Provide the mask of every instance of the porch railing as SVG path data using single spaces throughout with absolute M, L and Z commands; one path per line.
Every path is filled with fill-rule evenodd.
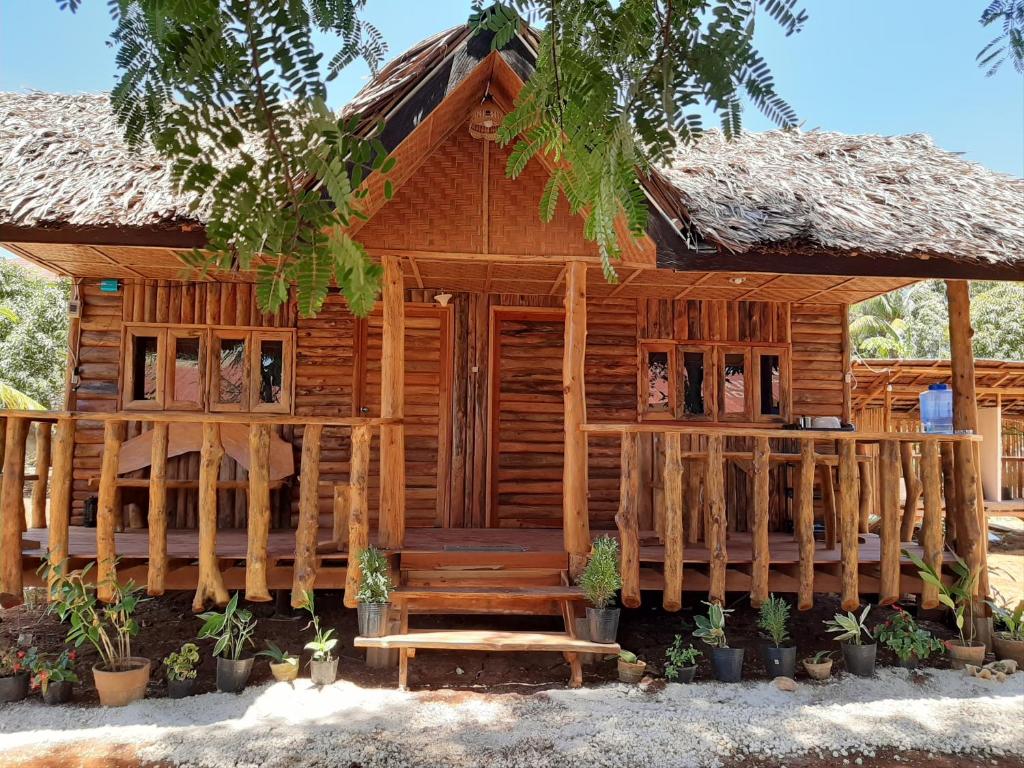
M 622 595 L 625 606 L 639 606 L 641 582 L 638 502 L 641 476 L 640 435 L 653 434 L 662 442 L 661 491 L 663 518 L 655 523 L 664 549 L 663 606 L 668 610 L 680 609 L 686 540 L 695 541 L 701 526 L 708 555 L 709 600 L 723 602 L 729 569 L 725 469 L 730 462 L 744 462 L 752 482 L 750 597 L 756 606 L 768 597 L 771 562 L 769 542 L 770 466 L 788 463 L 794 467 L 793 533 L 798 551 L 798 607 L 806 610 L 812 606 L 815 581 L 814 490 L 816 473 L 822 482 L 826 548 L 840 547 L 841 598 L 844 609 L 852 610 L 860 604 L 859 534 L 867 531 L 869 515 L 877 500 L 880 544 L 878 587 L 880 603 L 896 603 L 901 593 L 901 545 L 912 537 L 919 499 L 923 497 L 923 516 L 918 540 L 925 561 L 940 571 L 947 539 L 978 574 L 983 570 L 985 549 L 974 445 L 980 436 L 912 433 L 871 433 L 642 424 L 586 424 L 583 431 L 593 435 L 621 435 L 620 498 L 616 520 L 621 546 Z M 924 608 L 939 606 L 936 587 L 923 583 L 921 591 Z M 682 450 L 684 436 L 704 443 L 700 450 Z M 902 468 L 907 488 L 906 499 L 901 510 L 899 485 Z M 920 444 L 920 479 L 911 448 Z M 835 454 L 818 453 L 816 444 L 830 444 Z M 703 485 L 703 504 L 694 488 L 694 479 Z M 838 494 L 833 486 L 832 467 L 838 467 Z M 742 449 L 725 448 L 726 441 L 743 443 Z M 877 458 L 868 447 L 877 445 Z M 942 530 L 945 505 L 946 535 Z M 872 479 L 878 474 L 877 493 Z
M 202 429 L 198 483 L 198 577 L 193 607 L 200 611 L 209 599 L 221 604 L 229 599 L 217 558 L 217 502 L 220 468 L 224 455 L 220 426 L 229 423 L 248 427 L 249 478 L 239 486 L 247 491 L 248 502 L 245 586 L 247 600 L 270 601 L 267 579 L 267 550 L 270 525 L 270 446 L 273 427 L 303 426 L 292 588 L 292 605 L 300 605 L 304 591 L 313 587 L 318 567 L 318 543 L 321 439 L 324 427 L 351 427 L 350 474 L 348 484 L 329 483 L 334 489 L 334 538 L 339 547 L 346 537 L 350 551 L 367 546 L 369 535 L 367 483 L 372 433 L 384 424 L 401 423 L 394 419 L 346 418 L 252 414 L 145 413 L 141 412 L 93 413 L 6 411 L 0 413 L 4 447 L 0 495 L 0 589 L 9 601 L 20 601 L 23 586 L 21 556 L 25 519 L 23 497 L 24 482 L 34 479 L 30 527 L 46 527 L 47 467 L 52 463 L 51 495 L 47 556 L 53 564 L 68 560 L 75 421 L 103 423 L 103 451 L 99 477 L 96 531 L 98 597 L 108 599 L 117 561 L 116 534 L 120 488 L 130 484 L 149 488 L 147 589 L 150 595 L 163 594 L 167 570 L 167 490 L 176 483 L 167 479 L 168 439 L 170 424 L 200 424 Z M 129 422 L 142 422 L 152 431 L 149 479 L 118 479 L 121 448 Z M 38 475 L 25 475 L 27 435 L 33 424 L 37 433 Z M 359 575 L 351 562 L 346 572 L 345 603 L 354 606 Z M 50 430 L 55 423 L 57 431 L 51 443 Z

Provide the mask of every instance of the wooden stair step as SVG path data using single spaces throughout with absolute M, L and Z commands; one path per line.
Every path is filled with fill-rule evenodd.
M 406 634 L 389 635 L 377 638 L 359 637 L 354 638 L 354 646 L 364 648 L 390 648 L 524 652 L 533 651 L 581 653 L 616 654 L 621 650 L 617 643 L 603 644 L 575 638 L 564 632 L 541 632 L 470 630 L 411 630 Z
M 579 587 L 565 586 L 538 586 L 516 587 L 464 586 L 422 587 L 400 587 L 392 592 L 392 600 L 443 599 L 449 598 L 511 600 L 583 600 L 583 592 Z

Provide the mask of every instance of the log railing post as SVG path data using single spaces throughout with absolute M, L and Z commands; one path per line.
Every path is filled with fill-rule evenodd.
M 726 591 L 726 572 L 728 559 L 726 545 L 727 529 L 725 499 L 723 442 L 721 435 L 713 434 L 708 437 L 707 446 L 706 488 L 707 498 L 708 520 L 705 533 L 706 544 L 710 554 L 709 573 L 709 601 L 724 604 Z
M 149 595 L 158 596 L 164 594 L 167 565 L 167 462 L 169 424 L 165 422 L 158 422 L 153 425 L 151 441 L 148 528 L 149 554 L 147 574 L 147 591 Z
M 371 435 L 369 426 L 362 425 L 353 427 L 351 441 L 350 475 L 348 497 L 349 506 L 348 513 L 348 556 L 344 597 L 344 605 L 349 608 L 354 608 L 358 605 L 357 595 L 361 581 L 358 563 L 359 553 L 368 545 L 369 531 L 367 496 L 367 481 Z
M 317 570 L 317 534 L 319 527 L 319 469 L 321 450 L 322 426 L 317 424 L 307 424 L 304 429 L 302 444 L 298 519 L 295 537 L 295 560 L 291 601 L 292 607 L 299 608 L 306 604 L 305 591 L 313 589 Z M 387 475 L 382 473 L 382 488 L 386 483 Z
M 116 577 L 116 556 L 115 533 L 121 517 L 119 490 L 117 484 L 120 449 L 125 436 L 126 426 L 124 421 L 112 418 L 106 420 L 104 426 L 104 439 L 98 495 L 96 536 L 97 544 L 97 596 L 101 601 L 108 602 L 113 599 L 113 587 Z
M 565 310 L 562 378 L 564 415 L 563 494 L 563 518 L 564 546 L 569 555 L 570 570 L 575 577 L 584 565 L 591 546 L 588 512 L 588 457 L 587 436 L 581 429 L 586 422 L 585 380 L 584 376 L 587 329 L 586 284 L 586 263 L 573 262 L 567 265 L 565 272 Z M 620 497 L 625 492 L 620 488 Z
M 36 480 L 33 484 L 31 518 L 30 528 L 45 528 L 47 524 L 46 515 L 47 494 L 51 461 L 51 447 L 52 425 L 47 421 L 36 422 Z
M 765 437 L 757 437 L 754 441 L 752 460 L 753 490 L 753 517 L 752 536 L 753 558 L 750 599 L 753 607 L 758 607 L 769 597 L 769 579 L 770 557 L 769 537 L 770 471 L 769 459 L 770 453 L 769 440 Z
M 868 533 L 870 526 L 870 517 L 873 507 L 875 497 L 874 476 L 875 461 L 867 461 L 860 465 L 859 480 L 859 523 L 858 527 L 860 533 Z M 857 443 L 857 456 L 869 456 L 866 446 Z
M 381 418 L 394 419 L 400 423 L 382 424 L 380 431 L 380 501 L 379 534 L 381 547 L 391 549 L 400 549 L 404 541 L 406 488 L 405 469 L 405 428 L 401 421 L 404 416 L 405 341 L 404 294 L 403 275 L 399 259 L 395 256 L 384 256 L 382 260 L 384 271 L 382 291 L 383 317 L 381 370 Z
M 923 558 L 937 573 L 941 571 L 943 548 L 940 508 L 941 482 L 940 475 L 940 450 L 937 440 L 927 440 L 922 443 L 921 467 L 922 471 L 924 509 L 920 537 L 920 542 L 923 548 Z M 938 591 L 935 585 L 924 582 L 922 589 L 922 609 L 933 609 L 939 606 Z
M 349 484 L 341 484 L 334 487 L 334 492 L 332 512 L 332 540 L 337 551 L 344 551 L 347 545 L 349 530 Z
M 881 508 L 879 601 L 881 605 L 890 605 L 898 601 L 900 592 L 900 526 L 899 491 L 898 487 L 900 468 L 899 448 L 896 440 L 881 441 L 879 463 Z
M 900 443 L 900 456 L 901 470 L 904 479 L 905 497 L 900 534 L 901 541 L 908 542 L 912 540 L 916 522 L 917 506 L 920 500 L 922 491 L 915 466 L 913 452 L 913 443 L 906 441 Z
M 665 549 L 663 607 L 666 611 L 678 611 L 681 607 L 684 549 L 683 486 L 680 434 L 668 432 L 665 436 L 665 456 L 663 480 L 664 518 L 664 551 Z
M 859 513 L 857 496 L 859 487 L 858 466 L 855 441 L 848 439 L 839 440 L 839 468 L 840 500 L 839 507 L 840 529 L 842 594 L 841 598 L 843 610 L 850 611 L 856 610 L 860 604 L 859 589 Z
M 57 575 L 53 568 L 58 567 L 64 572 L 68 556 L 74 441 L 74 421 L 68 417 L 63 417 L 58 420 L 55 437 L 52 446 L 52 474 L 48 547 L 48 557 L 51 567 L 48 577 L 48 584 L 51 588 Z
M 219 605 L 227 604 L 229 598 L 218 563 L 216 547 L 217 535 L 217 487 L 224 450 L 220 436 L 220 425 L 214 421 L 203 422 L 203 438 L 200 457 L 198 519 L 199 552 L 198 565 L 198 581 L 192 609 L 197 612 L 202 611 L 208 598 Z
M 248 475 L 248 504 L 246 578 L 246 600 L 262 603 L 271 600 L 267 580 L 267 553 L 270 525 L 270 482 L 269 478 L 271 427 L 267 424 L 251 424 L 249 428 L 249 442 L 250 464 Z
M 955 463 L 953 446 L 952 442 L 943 442 L 940 446 L 940 459 L 942 474 L 944 509 L 945 515 L 945 534 L 944 539 L 946 546 L 956 549 L 957 525 L 957 517 L 960 507 L 956 483 Z
M 21 554 L 22 529 L 25 523 L 25 512 L 23 492 L 25 469 L 25 455 L 27 434 L 29 423 L 27 419 L 16 417 L 7 417 L 4 440 L 3 471 L 0 489 L 0 602 L 4 607 L 20 604 L 23 600 L 23 588 Z
M 638 506 L 640 482 L 639 451 L 639 434 L 627 431 L 622 433 L 620 479 L 620 492 L 619 507 L 615 519 L 618 528 L 621 547 L 620 566 L 622 582 L 621 594 L 623 604 L 627 607 L 634 608 L 640 606 Z
M 813 494 L 816 458 L 813 438 L 800 439 L 801 455 L 798 473 L 797 488 L 798 501 L 795 507 L 795 525 L 799 556 L 798 610 L 809 610 L 813 605 L 815 544 L 814 537 L 814 529 Z

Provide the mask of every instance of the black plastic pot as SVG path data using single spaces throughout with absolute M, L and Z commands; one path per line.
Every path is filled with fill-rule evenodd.
M 5 703 L 10 703 L 23 700 L 27 696 L 29 688 L 29 677 L 28 672 L 19 672 L 12 676 L 0 677 L 0 702 Z
M 874 673 L 877 644 L 864 644 L 860 645 L 849 643 L 843 643 L 842 647 L 845 664 L 848 672 L 861 677 L 871 677 Z
M 42 693 L 42 697 L 45 703 L 49 705 L 57 705 L 66 703 L 72 700 L 73 694 L 73 685 L 72 681 L 55 681 L 49 683 L 46 690 Z
M 733 683 L 741 681 L 744 648 L 711 648 L 710 656 L 714 677 L 721 682 Z
M 218 657 L 216 671 L 216 686 L 219 691 L 229 693 L 237 693 L 242 691 L 246 686 L 251 673 L 254 657 L 236 660 L 222 658 Z
M 769 677 L 781 677 L 795 678 L 796 660 L 796 646 L 779 647 L 768 645 L 762 648 L 763 662 Z
M 689 684 L 693 683 L 697 669 L 696 665 L 692 666 L 684 667 L 677 670 L 677 676 L 674 682 L 685 684 Z
M 915 654 L 911 654 L 907 659 L 898 659 L 898 666 L 905 669 L 914 670 L 918 668 L 919 662 L 918 656 Z
M 615 643 L 616 639 L 620 612 L 619 608 L 604 608 L 600 609 L 587 607 L 586 612 L 591 642 L 608 644 Z
M 314 660 L 310 660 L 310 674 L 312 682 L 316 685 L 320 686 L 333 684 L 336 680 L 337 674 L 338 658 L 332 658 L 320 661 Z
M 180 699 L 192 696 L 197 678 L 190 678 L 180 680 L 172 679 L 167 679 L 167 690 L 168 698 L 173 699 Z

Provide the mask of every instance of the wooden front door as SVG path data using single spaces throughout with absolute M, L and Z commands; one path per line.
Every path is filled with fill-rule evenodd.
M 406 303 L 405 308 L 405 416 L 406 466 L 406 522 L 408 527 L 441 527 L 447 521 L 451 436 L 451 394 L 452 350 L 451 309 L 437 305 Z M 379 415 L 380 409 L 382 318 L 378 311 L 367 319 L 362 342 L 364 369 L 357 374 L 357 411 L 370 415 Z M 373 450 L 369 477 L 371 508 L 375 516 L 380 496 L 379 451 Z
M 488 472 L 490 493 L 487 520 L 490 527 L 522 528 L 537 527 L 560 527 L 562 523 L 562 484 L 564 433 L 562 383 L 562 365 L 564 326 L 563 313 L 557 310 L 495 307 L 491 319 L 490 431 Z

